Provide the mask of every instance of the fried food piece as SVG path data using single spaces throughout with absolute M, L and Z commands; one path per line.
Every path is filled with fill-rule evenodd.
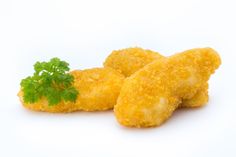
M 203 85 L 193 97 L 189 99 L 183 99 L 182 102 L 179 107 L 180 109 L 180 107 L 185 108 L 191 108 L 202 107 L 206 105 L 209 100 L 208 90 L 209 86 L 207 82 L 204 84 Z
M 221 62 L 220 58 L 217 52 L 210 48 L 198 48 L 196 49 L 192 49 L 172 56 L 167 59 L 163 59 L 155 60 L 126 79 L 122 88 L 114 109 L 115 115 L 119 123 L 125 126 L 134 127 L 146 127 L 159 126 L 169 118 L 182 101 L 184 99 L 188 99 L 192 98 L 209 79 L 211 74 L 220 66 Z
M 111 53 L 107 58 L 104 63 L 104 67 L 109 67 L 117 70 L 122 73 L 125 77 L 128 77 L 138 70 L 142 68 L 146 65 L 157 59 L 165 58 L 163 56 L 156 52 L 154 52 L 150 50 L 145 50 L 141 48 L 137 47 L 134 48 L 129 48 L 120 50 L 116 50 Z
M 30 110 L 37 111 L 47 112 L 56 113 L 62 113 L 73 112 L 77 110 L 77 108 L 74 103 L 70 102 L 61 101 L 59 104 L 51 106 L 48 105 L 48 102 L 46 98 L 44 97 L 43 97 L 38 101 L 34 103 L 25 103 L 23 99 L 23 96 L 24 94 L 22 90 L 20 90 L 18 94 L 18 96 L 20 99 L 20 100 L 24 107 Z
M 115 105 L 121 89 L 125 77 L 121 74 L 115 70 L 111 68 L 95 68 L 93 69 L 85 70 L 81 71 L 77 70 L 72 72 L 72 74 L 75 78 L 75 81 L 74 86 L 79 90 L 79 94 L 76 103 L 77 109 L 87 111 L 97 111 L 113 109 L 114 105 Z
M 163 56 L 156 52 L 149 50 L 147 50 L 137 47 L 133 48 L 129 48 L 116 51 L 113 51 L 107 58 L 104 63 L 105 68 L 106 67 L 110 67 L 120 72 L 127 77 L 128 77 L 134 73 L 148 64 L 155 60 L 167 58 Z M 209 98 L 208 93 L 208 84 L 206 83 L 203 87 L 199 89 L 199 90 L 194 97 L 190 99 L 184 100 L 180 106 L 181 107 L 190 107 L 188 108 L 195 107 L 201 107 L 205 105 L 208 101 Z
M 32 104 L 28 104 L 24 103 L 23 98 L 23 93 L 21 90 L 18 94 L 23 105 L 25 107 L 31 110 L 49 112 L 71 112 L 80 110 L 87 111 L 99 111 L 112 109 L 116 103 L 116 101 L 123 83 L 124 77 L 123 75 L 113 69 L 109 68 L 93 68 L 95 69 L 81 70 L 77 70 L 70 72 L 74 77 L 74 82 L 73 86 L 80 92 L 75 103 L 71 102 L 67 102 L 63 101 L 56 105 L 49 106 L 46 98 L 42 98 L 37 102 Z

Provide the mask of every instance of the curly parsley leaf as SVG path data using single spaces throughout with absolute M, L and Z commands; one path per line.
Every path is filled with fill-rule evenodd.
M 48 101 L 49 106 L 55 105 L 62 101 L 62 100 L 67 101 L 75 102 L 77 97 L 79 93 L 72 85 L 74 80 L 74 77 L 68 73 L 67 73 L 70 69 L 69 70 L 69 65 L 66 61 L 62 61 L 58 58 L 53 58 L 48 62 L 36 62 L 34 66 L 35 71 L 33 76 L 30 76 L 22 80 L 20 85 L 24 94 L 23 98 L 25 103 L 34 103 L 36 102 L 43 97 L 46 97 Z

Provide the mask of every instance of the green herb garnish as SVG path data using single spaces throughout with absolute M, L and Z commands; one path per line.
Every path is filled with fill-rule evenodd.
M 46 97 L 48 101 L 49 106 L 55 105 L 62 101 L 62 100 L 67 101 L 75 102 L 78 94 L 78 91 L 72 86 L 74 79 L 74 78 L 71 74 L 67 73 L 70 69 L 69 70 L 69 65 L 66 61 L 62 61 L 58 58 L 53 58 L 48 62 L 36 62 L 34 66 L 34 68 L 35 72 L 33 76 L 30 76 L 22 80 L 20 85 L 24 94 L 23 95 L 23 99 L 25 103 L 34 103 L 36 102 L 43 97 Z

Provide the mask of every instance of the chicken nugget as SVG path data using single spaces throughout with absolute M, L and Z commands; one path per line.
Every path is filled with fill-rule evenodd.
M 71 73 L 74 77 L 75 78 L 74 85 L 79 91 L 79 93 L 78 97 L 76 101 L 76 105 L 78 110 L 89 111 L 97 111 L 113 109 L 113 108 L 116 103 L 121 88 L 123 84 L 124 78 L 124 76 L 115 70 L 111 68 L 95 68 L 87 70 L 79 71 L 81 70 L 76 70 Z
M 128 48 L 116 51 L 113 51 L 107 58 L 104 63 L 105 68 L 106 67 L 110 67 L 120 72 L 127 77 L 128 77 L 134 73 L 148 64 L 150 64 L 152 61 L 160 59 L 167 58 L 156 52 L 149 50 L 147 50 L 137 47 L 134 48 Z M 180 107 L 199 107 L 203 106 L 207 103 L 209 98 L 208 91 L 208 84 L 206 83 L 196 94 L 194 97 L 183 101 Z
M 197 48 L 182 52 L 165 59 L 155 60 L 126 79 L 122 88 L 114 109 L 115 115 L 119 123 L 125 126 L 134 127 L 148 127 L 159 126 L 171 116 L 173 112 L 181 103 L 183 99 L 188 99 L 192 98 L 209 79 L 211 74 L 220 66 L 221 62 L 220 57 L 217 52 L 210 48 Z
M 77 106 L 76 108 L 75 103 L 67 101 L 62 101 L 56 105 L 54 105 L 50 106 L 46 97 L 43 97 L 36 102 L 34 103 L 25 103 L 23 99 L 24 94 L 22 90 L 20 90 L 18 94 L 18 96 L 20 99 L 20 100 L 24 107 L 30 110 L 37 111 L 47 112 L 54 113 L 65 113 L 77 111 Z
M 55 105 L 49 106 L 46 98 L 42 97 L 40 100 L 35 103 L 24 103 L 23 99 L 23 95 L 22 89 L 18 94 L 23 105 L 25 107 L 31 110 L 49 112 L 57 113 L 64 112 L 71 112 L 80 110 L 87 111 L 99 111 L 112 109 L 116 103 L 116 101 L 123 83 L 124 77 L 123 75 L 113 69 L 109 68 L 93 68 L 95 69 L 81 70 L 76 70 L 70 73 L 74 76 L 74 81 L 73 85 L 79 92 L 79 93 L 75 102 L 63 101 Z
M 182 102 L 179 107 L 184 108 L 191 108 L 202 107 L 206 105 L 209 100 L 208 90 L 209 86 L 207 82 L 201 86 L 198 91 L 194 96 L 189 99 L 183 99 Z
M 128 77 L 138 70 L 142 68 L 146 65 L 150 63 L 156 59 L 164 58 L 163 56 L 156 52 L 150 51 L 152 50 L 147 50 L 137 47 L 133 48 L 130 48 L 118 50 L 113 51 L 106 59 L 104 63 L 104 67 L 109 67 L 117 70 L 122 73 L 125 77 Z

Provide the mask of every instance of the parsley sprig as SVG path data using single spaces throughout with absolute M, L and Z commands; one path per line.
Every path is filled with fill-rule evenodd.
M 36 62 L 34 66 L 35 71 L 33 75 L 26 78 L 21 81 L 21 88 L 24 94 L 23 99 L 25 103 L 34 103 L 41 99 L 42 97 L 46 97 L 48 101 L 48 105 L 51 106 L 55 105 L 62 101 L 62 100 L 67 101 L 75 102 L 78 94 L 79 94 L 77 90 L 72 86 L 74 79 L 74 78 L 71 74 L 67 73 L 70 69 L 69 70 L 69 65 L 66 61 L 62 61 L 58 58 L 53 58 L 48 62 Z

